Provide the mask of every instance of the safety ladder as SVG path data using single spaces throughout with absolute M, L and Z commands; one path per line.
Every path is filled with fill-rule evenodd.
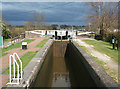
M 13 55 L 10 55 L 9 58 L 9 77 L 10 79 L 8 83 L 6 84 L 19 84 L 20 82 L 20 80 L 22 80 L 23 73 L 22 68 L 22 60 L 21 62 L 20 58 L 17 53 L 13 53 Z M 12 75 L 12 64 L 13 66 L 13 78 Z M 17 77 L 16 74 L 16 69 L 15 71 L 16 68 L 17 66 Z M 17 62 L 16 60 L 16 56 L 18 60 Z M 12 62 L 12 58 L 13 60 L 13 65 Z M 19 60 L 19 64 L 18 62 Z

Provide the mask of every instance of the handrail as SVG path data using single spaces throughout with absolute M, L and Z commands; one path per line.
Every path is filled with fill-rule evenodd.
M 10 55 L 9 58 L 9 74 L 10 72 L 9 76 L 10 80 L 9 83 L 6 84 L 19 84 L 20 80 L 21 79 L 22 79 L 22 72 L 23 74 L 22 69 L 22 62 L 19 57 L 17 53 L 13 53 L 13 55 Z M 11 65 L 12 67 L 11 61 L 12 63 L 12 57 L 13 59 L 13 76 L 14 74 L 13 79 L 12 77 L 11 74 L 12 76 L 12 72 Z M 19 64 L 16 60 L 15 56 L 17 56 L 18 59 L 20 63 L 20 67 L 19 68 Z M 15 64 L 17 65 L 17 78 L 15 74 L 16 74 L 15 71 L 16 73 L 15 68 L 16 67 Z M 12 82 L 12 79 L 15 80 L 17 80 L 17 82 Z M 21 68 L 20 70 L 18 69 Z M 19 76 L 20 74 L 21 76 Z
M 22 60 L 21 62 L 20 58 L 17 53 L 13 53 L 14 59 L 16 59 L 15 56 L 16 55 L 20 63 L 21 70 L 21 74 L 20 79 L 22 79 L 22 72 L 23 74 L 22 67 Z
M 10 77 L 9 75 L 10 79 L 10 80 L 8 84 L 19 84 L 19 66 L 16 60 L 15 60 L 13 55 L 10 55 L 9 58 L 9 69 Z M 17 67 L 17 83 L 12 83 L 11 68 L 11 61 L 12 59 L 10 58 L 13 58 L 14 64 L 16 63 Z M 14 65 L 14 70 L 15 68 L 15 67 Z

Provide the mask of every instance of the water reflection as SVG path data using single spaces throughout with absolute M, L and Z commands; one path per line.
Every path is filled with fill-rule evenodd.
M 62 87 L 70 87 L 69 77 L 69 73 L 55 73 L 54 72 L 53 77 L 52 87 L 59 87 L 57 86 Z
M 53 60 L 52 73 L 53 73 L 52 76 L 53 74 L 52 79 L 52 85 L 50 86 L 55 87 L 70 87 L 69 74 L 69 70 L 67 69 L 64 56 L 65 56 L 66 49 L 67 47 L 67 43 L 69 42 L 63 41 L 56 41 L 55 43 L 54 41 L 53 48 Z
M 54 57 L 53 61 L 52 74 L 53 72 L 52 76 L 53 74 L 52 79 L 52 85 L 50 86 L 55 87 L 70 87 L 69 74 L 69 72 L 67 68 L 66 69 L 65 59 L 61 57 L 57 58 L 59 57 Z

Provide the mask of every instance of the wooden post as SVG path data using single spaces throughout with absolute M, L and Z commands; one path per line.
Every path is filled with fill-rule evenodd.
M 118 50 L 118 40 L 116 40 L 116 46 Z
M 116 47 L 116 38 L 114 36 L 114 50 Z
M 118 39 L 118 49 L 120 52 L 120 39 Z

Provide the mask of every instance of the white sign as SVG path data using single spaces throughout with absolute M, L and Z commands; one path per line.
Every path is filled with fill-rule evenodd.
M 112 43 L 114 43 L 114 39 L 112 39 Z
M 22 42 L 22 45 L 27 45 L 27 42 Z

